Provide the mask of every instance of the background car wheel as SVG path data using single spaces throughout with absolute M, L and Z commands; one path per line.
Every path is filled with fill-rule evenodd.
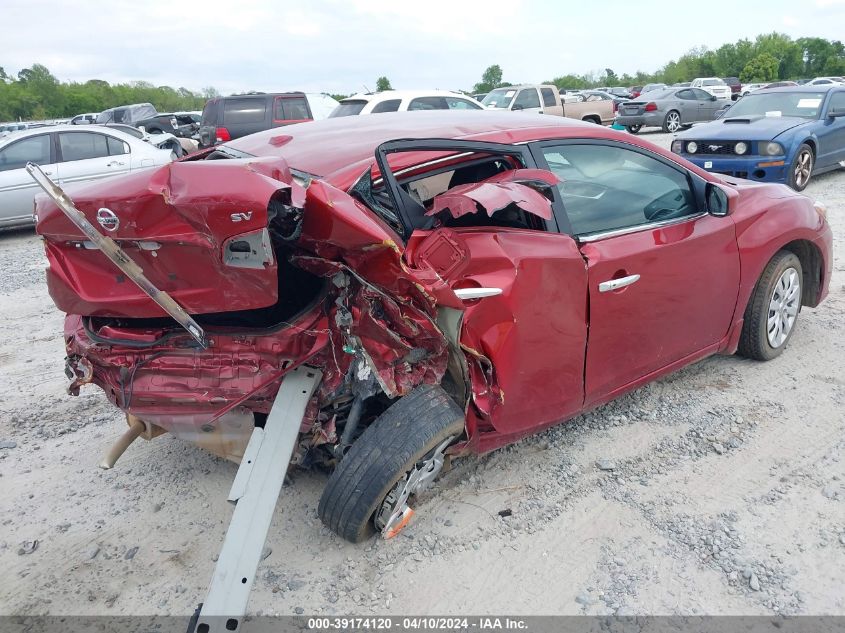
M 809 183 L 814 165 L 814 157 L 812 149 L 807 143 L 801 145 L 790 168 L 789 179 L 789 184 L 795 191 L 802 191 Z
M 642 125 L 629 125 L 631 126 L 626 126 L 626 129 L 629 133 L 634 134 L 638 134 L 642 127 Z
M 802 299 L 802 269 L 800 261 L 796 255 L 788 251 L 779 251 L 771 260 L 760 277 L 745 312 L 743 328 L 741 333 L 738 350 L 741 355 L 757 360 L 770 360 L 781 354 L 794 330 Z
M 671 110 L 667 114 L 664 120 L 662 128 L 664 133 L 676 133 L 681 127 L 681 121 L 679 113 L 677 111 Z
M 399 483 L 405 481 L 409 473 L 426 461 L 449 438 L 457 439 L 464 431 L 464 411 L 438 385 L 423 385 L 398 400 L 376 419 L 355 442 L 329 478 L 319 503 L 318 514 L 325 525 L 344 539 L 357 544 L 369 537 L 375 530 L 374 520 L 377 512 L 382 513 L 388 495 L 394 495 Z

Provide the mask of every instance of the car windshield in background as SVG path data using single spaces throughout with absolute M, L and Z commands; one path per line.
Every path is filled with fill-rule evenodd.
M 341 103 L 329 114 L 328 118 L 333 118 L 357 115 L 359 115 L 368 102 L 364 100 L 357 100 L 355 101 L 345 101 Z
M 752 93 L 736 103 L 727 113 L 725 118 L 731 118 L 754 115 L 760 115 L 772 117 L 785 116 L 806 118 L 811 119 L 818 118 L 819 112 L 825 93 L 821 92 L 773 92 L 769 93 Z
M 724 85 L 726 84 L 722 81 L 717 79 L 714 79 L 710 80 L 704 80 L 702 83 L 703 86 L 715 86 Z
M 514 89 L 498 89 L 490 92 L 484 99 L 482 103 L 486 108 L 492 108 L 507 109 L 510 105 L 517 91 Z

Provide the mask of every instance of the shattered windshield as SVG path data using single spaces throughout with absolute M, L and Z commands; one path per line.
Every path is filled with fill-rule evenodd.
M 825 92 L 772 92 L 751 94 L 744 97 L 729 109 L 724 118 L 731 118 L 755 115 L 771 117 L 797 117 L 811 119 L 818 118 L 819 113 Z
M 490 92 L 481 103 L 487 108 L 498 109 L 508 109 L 516 93 L 515 89 L 506 88 L 508 89 L 497 89 Z

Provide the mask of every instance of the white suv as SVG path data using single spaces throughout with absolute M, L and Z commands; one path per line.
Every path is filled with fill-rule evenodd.
M 477 101 L 469 96 L 458 93 L 434 90 L 426 91 L 408 91 L 390 90 L 373 93 L 366 93 L 353 95 L 340 101 L 339 105 L 329 114 L 329 118 L 400 111 L 439 110 L 482 110 L 483 106 Z
M 720 99 L 730 100 L 732 91 L 730 86 L 725 83 L 722 79 L 714 77 L 709 77 L 705 78 L 696 78 L 691 82 L 690 87 L 699 88 Z

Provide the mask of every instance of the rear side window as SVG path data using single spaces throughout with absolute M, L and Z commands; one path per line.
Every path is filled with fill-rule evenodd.
M 110 155 L 121 155 L 129 153 L 129 148 L 128 144 L 114 137 L 108 136 L 107 141 L 108 150 Z
M 248 99 L 227 99 L 224 103 L 224 113 L 223 120 L 224 124 L 236 124 L 259 123 L 264 121 L 266 112 L 266 100 L 263 98 L 252 98 Z
M 274 101 L 274 121 L 297 121 L 306 120 L 311 118 L 305 97 L 276 97 Z
M 445 99 L 448 109 L 453 110 L 457 109 L 460 110 L 476 110 L 481 108 L 475 104 L 467 100 L 455 97 L 446 97 Z
M 448 109 L 448 105 L 443 97 L 420 97 L 412 100 L 411 101 L 408 107 L 408 111 L 427 110 L 443 110 Z
M 43 165 L 51 163 L 50 154 L 50 136 L 45 134 L 20 140 L 20 141 L 13 143 L 0 151 L 0 171 L 23 168 L 27 162 L 32 162 Z
M 394 112 L 398 111 L 399 107 L 401 103 L 401 99 L 389 99 L 391 100 L 386 100 L 379 103 L 374 106 L 371 113 L 375 113 Z
M 59 133 L 59 144 L 63 161 L 74 161 L 109 156 L 109 151 L 105 135 L 100 134 L 88 133 Z
M 328 118 L 332 118 L 357 115 L 359 115 L 368 102 L 365 100 L 346 100 L 342 102 L 330 113 Z
M 541 93 L 543 100 L 543 106 L 554 106 L 556 102 L 554 92 L 551 88 L 541 88 Z
M 214 126 L 216 125 L 218 101 L 214 100 L 208 100 L 203 109 L 201 121 L 201 125 L 206 126 Z

